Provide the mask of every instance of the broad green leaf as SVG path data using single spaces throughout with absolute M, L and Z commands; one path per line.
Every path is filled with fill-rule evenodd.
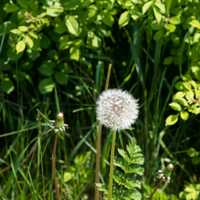
M 180 91 L 178 92 L 173 96 L 173 100 L 175 101 L 177 99 L 183 98 L 185 95 L 185 93 Z
M 129 13 L 130 12 L 126 11 L 124 12 L 120 15 L 119 22 L 118 20 L 119 27 L 123 27 L 127 25 L 129 21 Z
M 180 115 L 181 119 L 185 121 L 188 120 L 189 116 L 189 113 L 187 111 L 183 111 L 179 113 L 181 114 Z
M 176 102 L 173 102 L 168 105 L 174 110 L 177 111 L 181 111 L 182 110 L 181 105 Z
M 144 14 L 150 9 L 153 4 L 153 1 L 148 1 L 150 2 L 145 3 L 142 8 L 142 13 Z
M 175 88 L 178 90 L 184 90 L 184 87 L 183 82 L 180 81 L 175 84 Z
M 165 8 L 165 4 L 160 1 L 162 0 L 156 0 L 155 6 L 159 9 L 162 14 L 165 14 L 166 10 Z
M 18 29 L 20 32 L 27 32 L 28 31 L 28 27 L 26 26 L 19 26 Z
M 170 115 L 166 118 L 165 125 L 166 126 L 170 126 L 175 124 L 178 120 L 178 115 Z
M 200 29 L 200 22 L 198 20 L 194 19 L 190 22 L 190 25 L 195 28 Z
M 21 33 L 18 29 L 13 29 L 9 31 L 12 33 L 18 35 L 22 34 Z
M 200 81 L 200 66 L 193 66 L 192 65 L 191 70 L 195 78 L 199 81 Z
M 171 17 L 169 20 L 171 24 L 177 25 L 181 23 L 181 16 L 180 15 L 176 15 L 178 16 Z
M 190 105 L 192 103 L 194 102 L 194 95 L 195 95 L 193 91 L 191 89 L 190 91 L 186 91 L 185 93 L 185 97 Z
M 165 29 L 166 27 L 167 31 L 171 33 L 175 31 L 176 30 L 176 26 L 173 24 L 165 24 Z
M 56 72 L 55 74 L 55 78 L 58 83 L 62 85 L 65 85 L 67 83 L 68 79 L 68 77 L 65 72 Z
M 73 61 L 74 60 L 78 61 L 80 57 L 80 51 L 79 47 L 71 47 L 69 53 L 70 53 L 70 57 Z
M 79 24 L 75 16 L 66 16 L 65 19 L 65 25 L 67 26 L 68 30 L 72 35 L 79 36 Z
M 162 16 L 159 9 L 155 7 L 154 6 L 153 10 L 157 23 L 160 24 L 162 17 Z
M 55 32 L 59 33 L 60 34 L 64 33 L 67 29 L 65 25 L 65 22 L 58 18 L 56 18 L 57 21 L 55 23 Z
M 7 77 L 3 79 L 1 85 L 3 92 L 8 93 L 6 94 L 10 94 L 14 89 L 15 88 L 13 82 Z
M 26 35 L 24 39 L 25 42 L 29 48 L 32 48 L 34 44 L 32 38 L 27 35 Z
M 91 18 L 95 16 L 97 12 L 98 9 L 97 8 L 95 5 L 90 5 L 88 9 L 88 17 Z
M 53 67 L 54 69 L 54 63 L 50 60 L 46 62 L 41 65 L 38 70 L 39 70 L 40 73 L 45 76 L 51 76 L 53 74 L 54 70 Z
M 70 39 L 69 35 L 64 35 L 60 37 L 59 40 L 59 48 L 62 49 L 68 49 L 72 43 L 72 41 Z
M 64 182 L 69 182 L 71 179 L 72 181 L 72 179 L 74 175 L 75 174 L 73 174 L 69 172 L 65 172 L 64 175 Z
M 197 104 L 194 104 L 188 108 L 188 111 L 196 115 L 200 114 L 200 104 L 199 103 L 195 103 Z
M 39 91 L 43 94 L 49 93 L 52 92 L 55 86 L 53 80 L 49 78 L 48 78 L 41 80 L 39 84 Z
M 18 9 L 18 8 L 15 4 L 11 3 L 6 3 L 3 9 L 4 9 L 5 12 L 10 13 L 16 12 Z
M 25 50 L 26 46 L 26 45 L 24 41 L 20 41 L 16 44 L 16 48 L 17 54 L 23 52 Z
M 114 18 L 110 12 L 109 14 L 107 14 L 103 16 L 103 20 L 104 24 L 106 24 L 108 26 L 112 27 L 114 20 Z
M 175 101 L 181 105 L 185 107 L 188 107 L 188 101 L 184 98 L 176 98 L 176 100 Z
M 58 5 L 56 6 L 47 7 L 46 11 L 47 15 L 51 16 L 52 17 L 56 17 L 60 15 L 64 10 L 64 8 L 62 6 Z

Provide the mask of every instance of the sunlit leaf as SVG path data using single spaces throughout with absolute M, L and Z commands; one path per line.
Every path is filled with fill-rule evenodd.
M 16 44 L 16 48 L 17 54 L 23 52 L 25 50 L 26 46 L 26 45 L 24 41 L 20 41 Z
M 181 114 L 180 115 L 181 119 L 185 121 L 188 120 L 189 116 L 189 113 L 187 111 L 183 111 L 179 113 Z
M 79 34 L 79 24 L 75 16 L 66 16 L 65 19 L 65 24 L 67 27 L 69 32 L 73 35 L 78 36 Z
M 182 110 L 181 105 L 176 102 L 173 102 L 168 105 L 174 110 L 177 111 L 181 111 Z
M 170 115 L 166 118 L 165 125 L 166 126 L 170 126 L 175 124 L 178 120 L 178 115 Z
M 53 91 L 55 85 L 54 84 L 53 80 L 49 78 L 45 79 L 44 79 L 40 81 L 39 86 L 39 91 L 43 94 L 49 93 Z
M 129 13 L 130 12 L 127 11 L 123 12 L 120 16 L 118 23 L 120 27 L 123 27 L 127 25 L 129 21 Z
M 150 9 L 153 4 L 153 1 L 149 1 L 143 5 L 142 10 L 143 15 L 144 14 Z

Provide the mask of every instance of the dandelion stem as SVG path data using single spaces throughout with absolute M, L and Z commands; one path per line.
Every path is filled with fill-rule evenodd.
M 100 123 L 98 123 L 97 127 L 96 144 L 96 161 L 95 178 L 95 200 L 101 200 L 101 196 L 97 186 L 98 183 L 100 183 L 100 171 L 101 173 L 100 166 L 101 150 L 101 137 L 102 127 Z M 111 75 L 112 64 L 109 64 L 107 74 L 105 86 L 105 90 L 107 90 L 108 89 Z
M 53 145 L 52 154 L 52 179 L 55 192 L 56 200 L 61 200 L 61 198 L 60 187 L 59 182 L 56 176 L 56 152 L 57 148 L 58 138 L 59 133 L 63 132 L 62 131 L 63 126 L 64 128 L 64 118 L 63 113 L 59 112 L 61 113 L 58 113 L 56 117 L 55 128 L 55 133 L 56 133 Z
M 60 196 L 59 185 L 56 175 L 56 153 L 58 138 L 56 134 L 54 141 L 52 153 L 52 182 L 53 180 L 56 196 L 56 200 L 60 200 L 61 199 Z
M 112 200 L 112 190 L 113 180 L 114 164 L 114 160 L 115 148 L 116 134 L 116 130 L 113 130 L 112 133 L 112 144 L 111 148 L 110 161 L 110 170 L 109 177 L 108 192 L 108 200 Z
M 97 126 L 96 145 L 96 165 L 95 180 L 95 200 L 99 200 L 100 198 L 100 193 L 98 189 L 97 184 L 100 183 L 99 172 L 100 174 L 100 165 L 101 149 L 101 132 L 102 128 L 99 122 Z

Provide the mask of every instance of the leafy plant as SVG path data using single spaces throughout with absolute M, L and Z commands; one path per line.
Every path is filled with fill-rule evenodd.
M 179 113 L 175 114 L 174 114 L 167 117 L 166 122 L 166 126 L 174 125 L 178 120 L 179 118 L 185 121 L 188 120 L 189 116 L 189 113 L 197 115 L 200 114 L 200 83 L 194 81 L 186 77 L 185 76 L 184 81 L 177 82 L 175 86 L 179 91 L 177 92 L 173 95 L 173 101 L 168 105 L 175 111 Z
M 142 199 L 142 193 L 141 189 L 143 180 L 144 166 L 143 167 L 144 162 L 144 158 L 141 149 L 136 143 L 136 142 L 135 138 L 131 138 L 129 142 L 126 147 L 126 150 L 122 149 L 118 149 L 118 156 L 115 162 L 114 178 L 113 189 L 113 199 L 116 200 L 138 200 Z M 106 185 L 101 184 L 100 186 L 100 190 L 103 191 L 104 195 L 104 199 L 107 199 L 107 190 L 105 186 Z
M 69 168 L 65 170 L 62 178 L 64 186 L 63 191 L 65 199 L 66 198 L 70 200 L 74 200 L 85 199 L 83 200 L 89 199 L 89 198 L 87 194 L 88 186 L 90 186 L 93 180 L 93 174 L 94 174 L 92 169 L 93 157 L 90 151 L 86 152 L 86 153 L 79 155 L 75 157 L 74 162 Z
M 196 200 L 200 198 L 200 184 L 186 184 L 184 189 L 185 190 L 181 192 L 179 196 L 181 198 L 179 199 L 188 200 Z

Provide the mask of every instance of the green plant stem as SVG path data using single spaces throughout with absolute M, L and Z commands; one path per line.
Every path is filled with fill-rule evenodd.
M 100 193 L 98 189 L 97 184 L 100 183 L 100 179 L 99 174 L 100 176 L 99 172 L 100 174 L 100 164 L 101 148 L 101 135 L 102 125 L 101 127 L 100 123 L 98 123 L 97 128 L 96 144 L 96 164 L 95 179 L 95 200 L 99 200 L 100 198 Z
M 110 170 L 109 177 L 108 192 L 108 200 L 112 200 L 112 190 L 113 180 L 114 164 L 114 160 L 115 148 L 116 134 L 116 130 L 113 130 L 112 133 L 112 144 L 111 148 L 110 161 Z
M 52 180 L 53 182 L 56 195 L 56 200 L 61 200 L 60 194 L 59 185 L 56 175 L 56 152 L 58 140 L 58 136 L 56 134 L 54 141 L 52 153 Z
M 95 200 L 100 200 L 101 198 L 101 196 L 97 186 L 98 183 L 100 183 L 100 177 L 99 177 L 101 172 L 100 167 L 101 150 L 101 137 L 102 127 L 100 123 L 98 123 L 97 127 L 96 144 L 96 160 L 95 177 Z M 111 75 L 112 64 L 109 64 L 107 74 L 105 86 L 105 90 L 107 90 L 108 89 Z
M 107 90 L 109 86 L 110 78 L 111 74 L 112 64 L 109 64 L 108 68 L 106 81 L 105 86 L 105 90 Z

